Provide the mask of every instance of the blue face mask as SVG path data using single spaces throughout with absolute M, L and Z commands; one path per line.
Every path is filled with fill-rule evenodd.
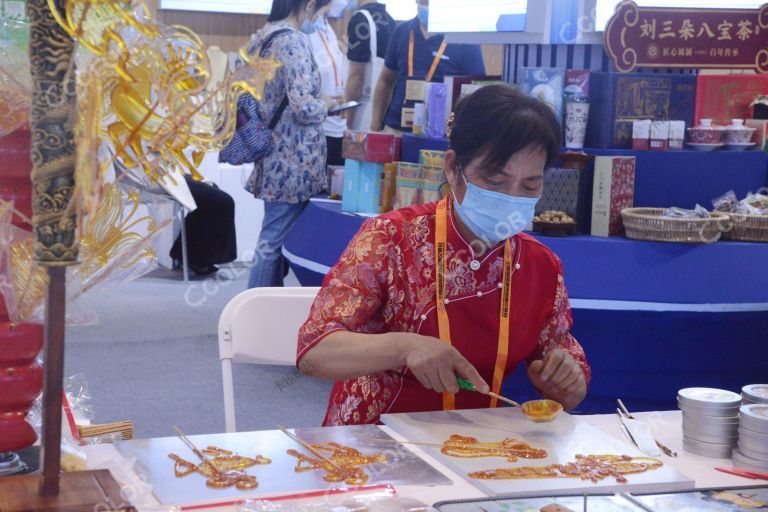
M 453 204 L 460 219 L 476 236 L 491 243 L 497 243 L 521 232 L 530 224 L 534 217 L 536 205 L 541 197 L 532 198 L 513 196 L 502 193 L 487 190 L 467 182 L 462 173 L 462 177 L 467 185 L 467 189 L 460 205 L 453 195 Z
M 307 35 L 310 35 L 316 32 L 322 25 L 322 18 L 318 17 L 313 23 L 309 18 L 304 20 L 300 28 L 301 32 Z
M 428 27 L 429 13 L 429 6 L 417 5 L 417 16 L 420 22 L 426 27 Z
M 345 8 L 348 12 L 353 12 L 358 10 L 359 4 L 358 0 L 350 0 L 347 4 Z

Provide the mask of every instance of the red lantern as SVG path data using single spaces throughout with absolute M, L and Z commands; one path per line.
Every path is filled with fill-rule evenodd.
M 4 471 L 10 473 L 25 469 L 16 456 L 5 452 L 10 452 L 31 446 L 36 441 L 37 437 L 33 429 L 26 421 L 26 416 L 33 402 L 43 389 L 43 368 L 35 359 L 43 346 L 44 333 L 42 325 L 24 324 L 0 323 L 0 476 Z

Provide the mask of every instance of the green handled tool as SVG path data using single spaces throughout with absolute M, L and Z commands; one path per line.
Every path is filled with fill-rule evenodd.
M 477 392 L 477 390 L 473 384 L 467 380 L 463 378 L 457 376 L 457 381 L 459 388 L 468 391 Z M 488 395 L 511 405 L 522 409 L 523 407 L 515 401 L 508 399 L 502 396 L 489 391 L 487 394 Z

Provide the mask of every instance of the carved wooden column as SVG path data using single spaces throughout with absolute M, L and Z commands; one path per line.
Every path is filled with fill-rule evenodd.
M 59 495 L 60 458 L 65 321 L 65 267 L 77 263 L 78 245 L 76 237 L 76 209 L 71 206 L 75 184 L 76 144 L 74 134 L 76 119 L 76 96 L 74 66 L 74 43 L 71 37 L 56 23 L 47 0 L 29 0 L 27 4 L 30 24 L 30 58 L 33 83 L 33 95 L 30 116 L 33 195 L 33 230 L 36 238 L 35 252 L 38 263 L 48 268 L 50 282 L 46 304 L 44 364 L 45 369 L 41 465 L 43 472 L 39 494 L 44 497 Z M 62 9 L 64 0 L 55 0 L 55 8 Z

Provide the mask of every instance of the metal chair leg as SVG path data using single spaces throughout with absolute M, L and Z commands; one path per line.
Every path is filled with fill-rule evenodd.
M 188 282 L 189 280 L 188 253 L 187 248 L 186 220 L 186 208 L 182 207 L 180 208 L 181 224 L 181 231 L 182 253 L 182 262 L 183 278 L 184 282 Z

